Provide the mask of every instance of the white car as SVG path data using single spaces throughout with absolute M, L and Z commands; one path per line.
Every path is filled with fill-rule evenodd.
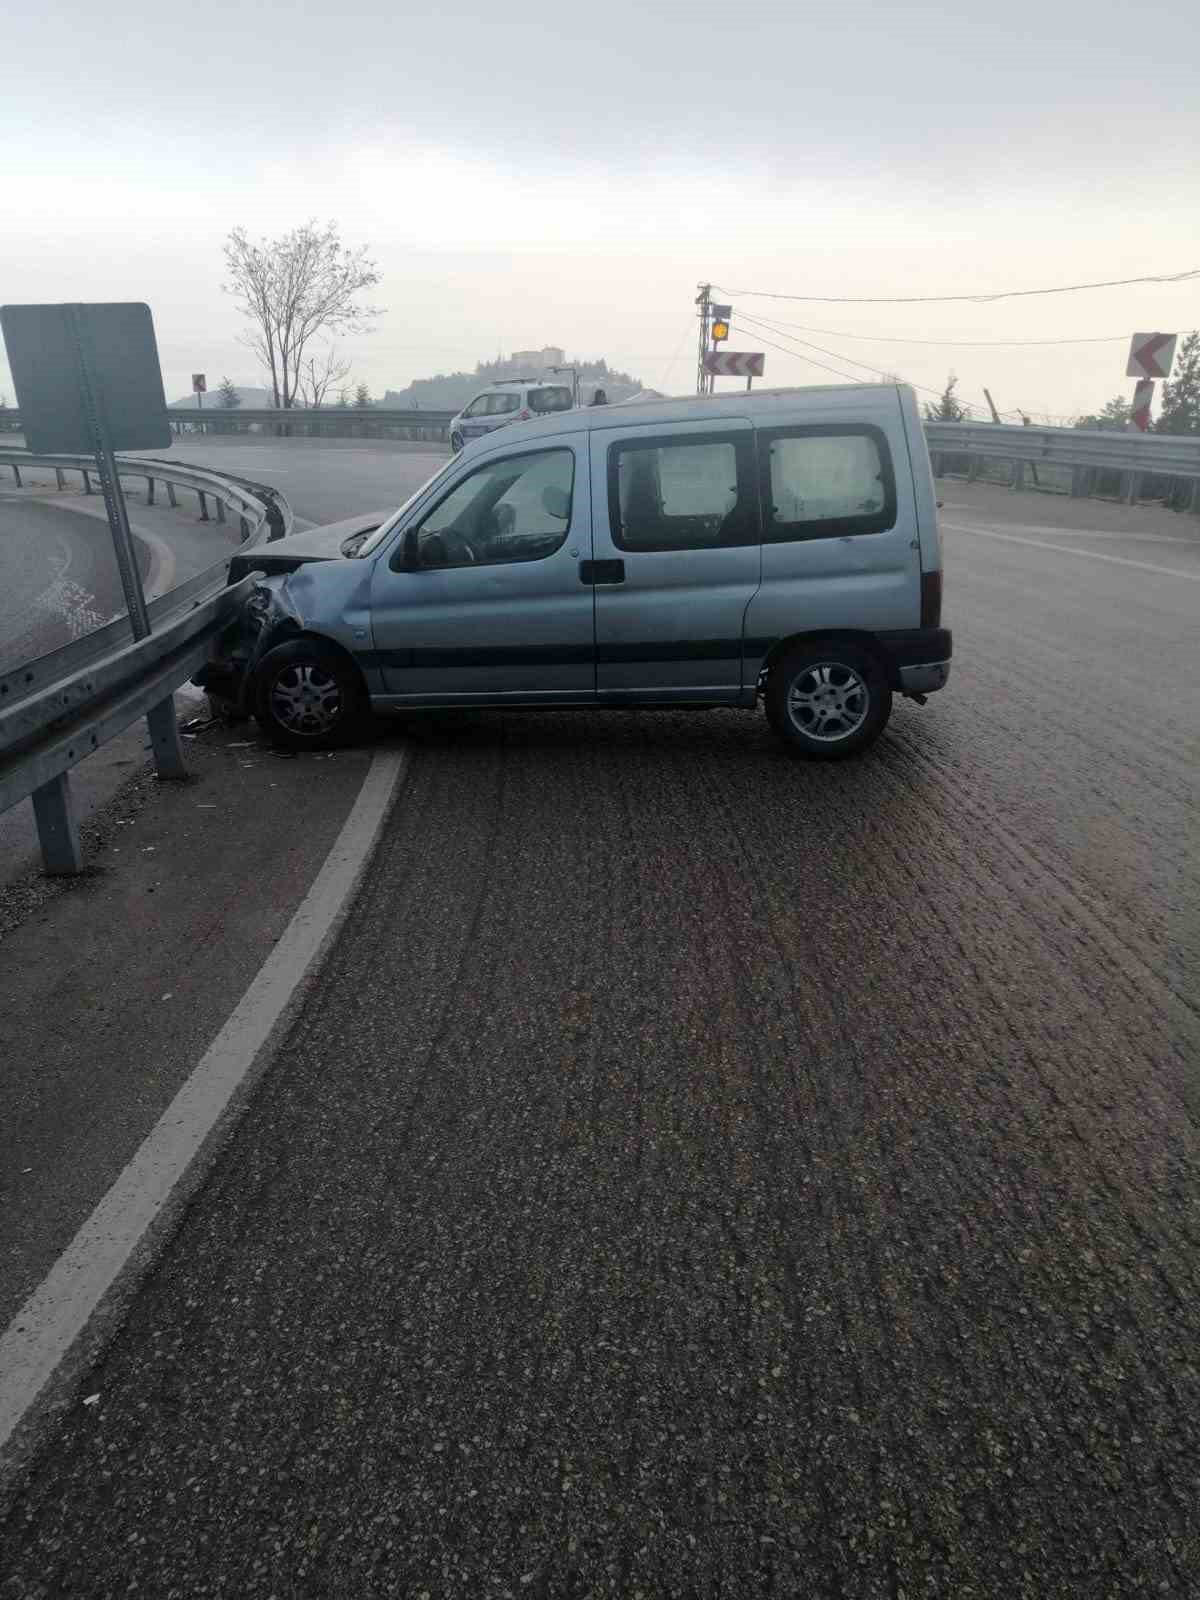
M 471 440 L 511 423 L 573 409 L 574 401 L 571 385 L 530 379 L 500 380 L 477 395 L 450 422 L 449 436 L 452 449 L 456 454 Z

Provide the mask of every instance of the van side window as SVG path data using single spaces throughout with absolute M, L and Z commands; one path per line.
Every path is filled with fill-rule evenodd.
M 890 453 L 882 431 L 871 426 L 824 425 L 759 431 L 766 522 L 764 540 L 775 542 L 879 532 L 894 526 L 896 516 L 896 492 Z
M 569 449 L 555 449 L 513 456 L 483 464 L 456 485 L 425 517 L 417 529 L 417 547 L 422 568 L 443 568 L 537 560 L 553 554 L 564 543 L 570 525 L 574 475 L 574 453 Z M 398 551 L 391 564 L 397 566 L 401 557 Z
M 495 393 L 489 397 L 486 414 L 491 415 L 501 415 L 516 411 L 520 405 L 520 397 L 515 392 Z
M 609 506 L 612 537 L 617 547 L 632 551 L 679 551 L 715 548 L 758 541 L 748 434 L 729 436 L 665 436 L 611 444 L 608 459 Z

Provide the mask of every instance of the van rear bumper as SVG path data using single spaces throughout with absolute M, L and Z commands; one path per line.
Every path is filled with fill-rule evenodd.
M 950 630 L 942 628 L 919 629 L 882 632 L 874 635 L 888 660 L 893 686 L 905 694 L 927 694 L 942 688 L 948 679 L 952 652 L 952 635 Z

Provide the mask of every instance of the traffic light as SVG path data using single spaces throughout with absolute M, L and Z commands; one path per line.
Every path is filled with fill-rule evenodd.
M 712 343 L 715 345 L 728 339 L 730 330 L 730 321 L 733 307 L 724 305 L 713 305 L 712 310 L 712 319 L 710 331 Z

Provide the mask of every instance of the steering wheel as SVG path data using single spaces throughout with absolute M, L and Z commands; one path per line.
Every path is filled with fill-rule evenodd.
M 430 535 L 422 548 L 422 565 L 430 567 L 446 567 L 477 563 L 479 558 L 473 546 L 460 534 L 449 528 Z

